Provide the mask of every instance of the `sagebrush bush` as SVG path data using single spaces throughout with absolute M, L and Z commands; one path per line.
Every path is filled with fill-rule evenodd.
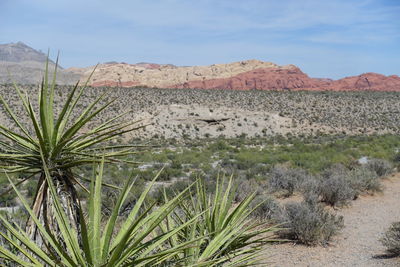
M 275 199 L 270 196 L 260 195 L 254 199 L 254 200 L 252 204 L 252 208 L 257 208 L 252 212 L 251 216 L 261 220 L 268 220 L 275 221 L 277 216 L 279 216 L 282 212 L 280 205 L 279 205 Z
M 345 176 L 348 174 L 348 168 L 347 168 L 342 164 L 332 164 L 332 165 L 322 171 L 322 177 L 324 178 L 328 178 L 332 176 L 338 176 L 336 175 Z
M 342 165 L 336 165 L 331 167 L 325 171 L 322 178 L 320 182 L 319 190 L 319 194 L 322 202 L 324 202 L 332 206 L 341 206 L 345 205 L 356 197 L 357 193 L 353 188 L 351 181 L 348 177 L 349 173 Z
M 400 164 L 400 152 L 397 152 L 393 157 L 393 161 L 398 164 L 399 162 Z
M 357 197 L 361 192 L 366 192 L 373 193 L 382 191 L 382 187 L 380 179 L 376 172 L 373 171 L 369 168 L 363 167 L 359 167 L 354 169 L 349 172 L 348 177 Z
M 320 179 L 313 177 L 313 179 L 310 179 L 302 183 L 301 192 L 305 201 L 319 201 L 320 199 L 320 188 L 321 184 Z
M 375 172 L 379 177 L 383 176 L 387 176 L 389 174 L 393 171 L 393 165 L 388 161 L 384 159 L 370 159 L 366 165 L 366 167 Z
M 319 192 L 321 197 L 321 201 L 326 203 L 332 206 L 342 206 L 348 204 L 349 201 L 353 200 L 356 196 L 356 191 L 352 187 L 351 183 L 343 176 L 333 176 L 328 179 L 321 181 Z
M 338 216 L 327 211 L 326 211 L 322 205 L 314 201 L 305 201 L 300 203 L 290 203 L 286 204 L 282 213 L 279 219 L 280 221 L 286 229 L 280 231 L 279 234 L 281 237 L 293 239 L 307 245 L 316 245 L 320 244 L 324 245 L 328 244 L 329 240 L 342 229 L 344 225 L 342 216 Z
M 297 168 L 274 167 L 271 172 L 268 182 L 270 192 L 282 192 L 284 197 L 288 197 L 293 195 L 294 191 L 300 188 L 301 184 L 305 181 L 309 179 L 310 177 L 306 171 L 302 169 Z
M 248 192 L 255 192 L 257 196 L 258 195 L 261 195 L 264 191 L 264 189 L 259 182 L 254 179 L 246 179 L 238 182 L 235 197 L 235 201 L 241 201 L 245 199 L 248 195 Z
M 387 252 L 391 254 L 396 256 L 400 256 L 400 222 L 394 222 L 386 232 L 381 240 L 382 244 L 387 248 Z

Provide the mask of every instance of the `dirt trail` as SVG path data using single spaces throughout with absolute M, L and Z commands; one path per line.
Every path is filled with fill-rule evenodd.
M 400 172 L 388 178 L 383 180 L 384 190 L 383 194 L 377 194 L 373 196 L 362 196 L 357 200 L 352 202 L 351 206 L 342 209 L 337 212 L 344 216 L 345 227 L 342 231 L 340 235 L 335 238 L 328 247 L 307 247 L 302 245 L 286 244 L 273 245 L 267 248 L 268 252 L 266 255 L 272 266 L 280 267 L 289 266 L 322 266 L 326 267 L 331 266 L 400 266 L 400 258 L 388 258 L 385 254 L 385 249 L 379 241 L 379 239 L 388 228 L 392 222 L 400 221 Z

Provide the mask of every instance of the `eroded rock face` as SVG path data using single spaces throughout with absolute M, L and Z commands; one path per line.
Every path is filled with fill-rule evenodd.
M 208 66 L 177 67 L 169 64 L 163 65 L 147 63 L 131 64 L 120 63 L 112 64 L 100 64 L 96 69 L 92 77 L 91 82 L 92 86 L 101 86 L 105 85 L 116 86 L 131 86 L 132 83 L 138 86 L 165 88 L 181 88 L 185 83 L 196 82 L 201 82 L 209 80 L 227 79 L 229 80 L 241 74 L 261 69 L 280 71 L 289 70 L 296 68 L 294 65 L 283 66 L 279 66 L 273 63 L 254 60 L 248 60 L 246 61 L 237 62 L 226 64 L 216 64 Z M 95 67 L 83 68 L 85 69 L 72 68 L 68 71 L 82 76 L 81 80 L 87 79 Z M 231 89 L 239 89 L 238 85 Z
M 348 77 L 335 81 L 330 84 L 329 89 L 334 90 L 364 90 L 385 91 L 400 91 L 400 77 L 396 75 L 387 76 L 375 73 L 366 73 L 356 76 Z
M 359 90 L 390 91 L 400 91 L 400 77 L 396 75 L 389 76 L 373 73 L 367 73 L 356 76 L 348 77 L 339 80 L 335 80 L 320 78 L 311 78 L 294 65 L 280 66 L 270 62 L 266 62 L 255 60 L 249 60 L 245 61 L 237 62 L 226 64 L 217 64 L 206 66 L 179 67 L 169 64 L 165 65 L 150 63 L 127 64 L 125 63 L 109 63 L 99 65 L 94 73 L 90 84 L 95 87 L 102 86 L 129 87 L 138 86 L 147 87 L 170 88 L 224 89 L 241 90 L 332 90 L 336 91 Z M 85 80 L 93 70 L 93 67 L 81 69 L 69 69 L 70 72 L 81 75 L 81 80 Z
M 247 72 L 241 73 L 232 77 L 198 81 L 191 81 L 181 84 L 173 85 L 174 88 L 189 88 L 212 89 L 224 89 L 247 90 L 306 90 L 317 89 L 325 85 L 326 87 L 329 83 L 315 79 L 309 77 L 296 67 L 292 66 L 289 68 L 266 68 L 258 69 Z

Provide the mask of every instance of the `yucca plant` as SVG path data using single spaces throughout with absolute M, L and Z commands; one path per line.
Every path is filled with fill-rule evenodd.
M 162 205 L 157 207 L 150 205 L 146 207 L 145 200 L 156 178 L 149 184 L 139 197 L 128 216 L 121 222 L 118 216 L 128 195 L 134 184 L 134 179 L 130 178 L 120 192 L 119 197 L 109 217 L 105 220 L 101 219 L 102 200 L 101 195 L 102 188 L 103 166 L 103 161 L 98 168 L 95 176 L 92 180 L 90 187 L 89 200 L 86 213 L 84 208 L 79 207 L 80 214 L 80 233 L 70 227 L 71 222 L 63 206 L 62 197 L 60 197 L 49 169 L 44 165 L 45 179 L 48 184 L 49 194 L 53 202 L 55 220 L 60 230 L 57 237 L 40 219 L 29 205 L 24 197 L 11 180 L 10 182 L 19 199 L 31 217 L 41 235 L 46 240 L 47 248 L 42 248 L 29 237 L 29 233 L 19 227 L 10 223 L 4 216 L 0 214 L 0 222 L 7 231 L 0 231 L 0 235 L 8 242 L 8 247 L 0 246 L 0 265 L 8 265 L 17 264 L 23 266 L 88 266 L 95 267 L 100 266 L 104 267 L 125 266 L 176 266 L 176 256 L 199 239 L 204 237 L 195 237 L 170 247 L 167 241 L 200 217 L 201 213 L 187 221 L 158 235 L 153 235 L 154 231 L 179 204 L 187 193 L 190 187 L 180 193 Z
M 45 74 L 40 87 L 38 99 L 38 113 L 34 110 L 30 97 L 25 93 L 14 83 L 15 91 L 30 122 L 25 126 L 1 95 L 0 103 L 14 125 L 15 130 L 4 125 L 0 125 L 0 135 L 4 138 L 0 139 L 0 168 L 7 172 L 30 173 L 29 179 L 37 179 L 37 187 L 32 206 L 33 215 L 56 236 L 61 234 L 56 221 L 54 202 L 51 196 L 49 182 L 45 175 L 44 166 L 48 166 L 49 175 L 54 185 L 65 213 L 68 218 L 72 228 L 79 233 L 81 220 L 80 215 L 80 205 L 77 193 L 76 186 L 82 184 L 74 173 L 73 168 L 79 166 L 101 161 L 103 156 L 106 162 L 115 162 L 117 157 L 130 154 L 132 147 L 123 145 L 109 145 L 97 146 L 102 143 L 108 143 L 121 134 L 131 131 L 140 127 L 135 127 L 136 122 L 120 121 L 123 114 L 98 125 L 92 129 L 83 131 L 84 127 L 116 100 L 105 101 L 106 93 L 102 94 L 92 103 L 87 106 L 79 115 L 76 107 L 81 98 L 89 80 L 81 87 L 78 82 L 69 94 L 60 112 L 55 115 L 54 100 L 56 85 L 56 76 L 58 61 L 58 56 L 52 82 L 48 81 L 48 60 L 46 63 Z M 28 235 L 41 246 L 44 245 L 37 224 L 30 218 L 27 223 Z M 100 105 L 102 101 L 106 102 Z
M 187 242 L 198 236 L 204 236 L 205 238 L 197 240 L 194 246 L 186 248 L 175 256 L 182 266 L 252 266 L 260 263 L 259 252 L 267 242 L 272 242 L 271 235 L 277 228 L 269 223 L 260 223 L 250 219 L 249 216 L 258 206 L 252 209 L 251 204 L 255 197 L 255 193 L 248 195 L 245 199 L 240 202 L 236 203 L 234 199 L 236 191 L 232 184 L 232 175 L 227 182 L 225 178 L 217 179 L 215 194 L 212 196 L 206 192 L 206 186 L 202 180 L 197 180 L 195 190 L 191 190 L 189 200 L 180 202 L 177 209 L 160 225 L 161 231 L 166 233 L 180 225 L 187 224 L 178 234 L 168 239 L 170 246 L 175 246 L 183 242 Z M 186 222 L 194 220 L 194 223 L 188 224 Z M 199 218 L 198 214 L 202 214 Z
M 219 266 L 223 264 L 229 266 L 248 266 L 255 263 L 257 253 L 266 241 L 265 233 L 273 230 L 251 222 L 247 219 L 252 210 L 249 205 L 255 196 L 252 195 L 236 205 L 233 200 L 232 179 L 226 188 L 222 186 L 224 182 L 218 182 L 215 197 L 208 196 L 203 184 L 198 182 L 193 194 L 190 186 L 185 190 L 158 207 L 153 204 L 146 207 L 145 200 L 155 180 L 149 184 L 144 192 L 140 195 L 131 211 L 124 221 L 119 219 L 119 213 L 135 182 L 129 179 L 119 193 L 119 197 L 114 208 L 107 219 L 101 220 L 102 201 L 101 197 L 104 163 L 118 162 L 117 157 L 132 154 L 132 146 L 124 145 L 97 145 L 109 141 L 121 134 L 142 127 L 134 125 L 138 122 L 122 122 L 118 121 L 122 115 L 111 119 L 90 130 L 82 130 L 97 115 L 113 103 L 114 99 L 96 107 L 105 99 L 105 94 L 101 95 L 78 116 L 76 108 L 86 86 L 73 88 L 60 112 L 56 115 L 54 111 L 55 73 L 52 83 L 48 82 L 48 63 L 46 63 L 45 77 L 39 90 L 38 113 L 34 112 L 30 98 L 14 83 L 15 90 L 32 125 L 24 125 L 0 95 L 0 100 L 6 113 L 15 124 L 17 131 L 0 124 L 0 134 L 3 138 L 0 142 L 0 168 L 7 173 L 19 173 L 24 172 L 32 174 L 26 179 L 38 179 L 36 193 L 31 206 L 17 188 L 23 181 L 17 183 L 7 175 L 12 188 L 30 216 L 26 228 L 11 223 L 0 213 L 0 222 L 5 231 L 0 229 L 0 234 L 7 246 L 0 245 L 0 265 L 43 266 Z M 74 174 L 74 168 L 86 164 L 100 164 L 87 190 L 79 180 L 82 177 Z M 88 206 L 82 207 L 77 195 L 76 185 L 82 186 L 89 194 Z M 190 199 L 184 202 L 186 193 Z

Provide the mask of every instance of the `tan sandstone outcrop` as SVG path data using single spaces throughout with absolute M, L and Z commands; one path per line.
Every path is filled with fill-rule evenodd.
M 311 78 L 297 67 L 293 65 L 280 66 L 270 62 L 265 62 L 257 60 L 249 60 L 225 64 L 216 64 L 208 66 L 201 66 L 179 67 L 172 65 L 165 65 L 150 63 L 126 64 L 128 63 L 108 63 L 98 65 L 91 78 L 90 85 L 97 87 L 102 86 L 135 87 L 133 86 L 165 88 L 187 88 L 210 89 L 259 90 L 333 90 L 337 91 L 350 90 L 400 91 L 400 77 L 396 75 L 389 76 L 373 73 L 367 73 L 356 76 L 348 77 L 338 80 Z M 86 80 L 92 72 L 94 67 L 86 68 L 72 68 L 67 71 L 81 76 L 81 80 Z
M 239 74 L 257 69 L 290 69 L 294 67 L 293 65 L 284 66 L 280 66 L 270 62 L 266 62 L 255 60 L 248 60 L 246 61 L 236 62 L 228 64 L 216 64 L 208 66 L 200 66 L 178 67 L 171 65 L 162 65 L 145 63 L 137 64 L 128 64 L 124 63 L 110 64 L 102 64 L 98 65 L 91 79 L 91 85 L 96 86 L 140 86 L 157 87 L 161 88 L 166 87 L 175 87 L 175 85 L 183 84 L 188 82 L 227 78 L 230 78 Z M 67 70 L 71 72 L 82 75 L 81 80 L 87 79 L 95 67 L 89 67 L 87 68 L 71 68 Z

